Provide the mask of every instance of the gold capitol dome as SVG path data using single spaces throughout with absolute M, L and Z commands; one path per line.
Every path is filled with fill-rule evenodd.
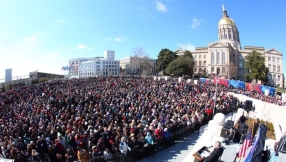
M 227 12 L 224 7 L 224 5 L 222 5 L 223 16 L 220 20 L 218 24 L 219 26 L 224 25 L 232 25 L 236 26 L 235 21 L 230 18 L 229 17 L 227 14 Z

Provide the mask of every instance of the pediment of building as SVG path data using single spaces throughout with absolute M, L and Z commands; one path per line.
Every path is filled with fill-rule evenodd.
M 275 55 L 281 55 L 281 52 L 278 51 L 274 49 L 269 49 L 271 50 L 268 50 L 264 53 L 269 54 L 275 54 L 273 55 L 277 54 Z
M 209 45 L 208 47 L 211 48 L 228 48 L 228 46 L 218 42 L 216 42 L 214 43 Z

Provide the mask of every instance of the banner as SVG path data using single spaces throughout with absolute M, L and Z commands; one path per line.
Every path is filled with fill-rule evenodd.
M 260 124 L 258 130 L 254 144 L 252 145 L 250 150 L 244 162 L 261 162 L 263 150 L 265 145 L 266 134 L 267 130 L 266 125 L 262 124 Z

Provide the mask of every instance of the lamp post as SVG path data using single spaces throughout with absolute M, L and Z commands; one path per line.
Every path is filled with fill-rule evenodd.
M 216 84 L 215 82 L 216 87 L 215 85 L 215 90 L 214 103 L 213 112 L 213 116 L 214 118 L 216 104 L 217 96 L 217 84 L 218 80 L 217 82 L 218 76 L 217 78 L 218 75 L 215 76 L 216 80 L 215 78 Z

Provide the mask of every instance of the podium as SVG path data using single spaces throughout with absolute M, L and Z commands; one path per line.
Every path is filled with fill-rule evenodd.
M 203 154 L 208 153 L 209 155 L 210 150 L 209 152 L 208 147 L 204 146 L 203 147 L 193 154 L 193 155 L 195 158 L 194 157 L 194 162 L 202 162 L 205 161 L 201 158 L 201 154 Z

